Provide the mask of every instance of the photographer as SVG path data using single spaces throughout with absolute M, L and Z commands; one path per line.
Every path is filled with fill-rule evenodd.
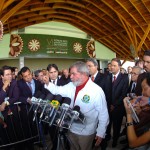
M 127 102 L 128 99 L 129 101 L 129 97 L 126 97 L 124 100 L 124 105 L 126 110 L 127 118 L 127 134 L 128 138 L 129 146 L 133 148 L 134 147 L 144 146 L 143 145 L 148 148 L 149 146 L 150 145 L 144 145 L 150 142 L 150 131 L 148 131 L 144 133 L 138 137 L 135 130 L 134 123 L 132 117 L 132 112 L 130 107 Z M 141 105 L 141 110 L 145 110 L 145 106 L 143 105 L 146 105 L 146 103 L 144 104 L 142 104 L 144 100 L 145 102 L 145 97 L 150 97 L 150 73 L 147 73 L 143 81 L 142 82 L 142 90 L 143 98 L 142 96 L 140 102 L 134 103 L 134 104 L 136 108 L 140 106 L 138 105 Z M 150 106 L 147 106 L 147 110 L 149 108 L 150 110 Z
M 126 110 L 127 118 L 127 133 L 129 145 L 131 148 L 138 147 L 150 142 L 150 131 L 145 132 L 144 134 L 138 137 L 137 137 L 134 127 L 133 118 L 132 120 L 132 115 L 131 115 L 132 113 L 130 107 L 127 102 L 125 97 L 124 101 L 124 105 Z

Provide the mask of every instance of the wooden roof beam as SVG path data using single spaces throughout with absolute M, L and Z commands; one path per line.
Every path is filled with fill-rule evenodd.
M 123 25 L 125 29 L 130 40 L 133 45 L 134 43 L 134 42 L 131 36 L 131 34 L 130 30 L 131 32 L 130 27 L 128 24 L 120 15 L 120 14 L 117 13 L 119 18 Z
M 23 0 L 21 1 L 15 6 L 10 10 L 7 12 L 9 13 L 7 13 L 3 16 L 1 20 L 2 20 L 3 24 L 4 23 L 16 12 L 21 8 L 27 3 L 31 0 Z
M 137 48 L 137 52 L 140 50 L 145 40 L 149 33 L 150 29 L 150 24 L 148 24 L 148 26 L 145 32 L 145 33 L 142 38 L 140 43 Z
M 1 0 L 0 9 L 0 16 L 1 16 L 3 9 L 4 5 L 4 1 L 6 0 Z
M 110 39 L 106 38 L 105 40 L 107 41 L 111 41 L 113 44 L 113 45 L 117 45 L 122 48 L 123 52 L 121 52 L 125 55 L 130 53 L 126 50 L 126 48 L 121 46 L 123 45 L 121 44 L 112 38 Z M 115 43 L 116 44 L 114 44 L 114 43 Z
M 65 4 L 63 3 L 68 4 L 70 4 L 78 7 L 85 8 L 85 7 L 82 3 L 73 1 L 59 0 L 45 0 L 44 3 L 60 3 Z

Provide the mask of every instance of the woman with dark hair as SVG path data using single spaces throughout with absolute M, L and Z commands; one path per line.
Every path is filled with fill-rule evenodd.
M 150 131 L 145 132 L 145 133 L 138 137 L 136 134 L 134 126 L 134 122 L 132 118 L 132 112 L 130 106 L 127 101 L 129 100 L 129 97 L 126 97 L 124 100 L 124 105 L 126 110 L 127 118 L 127 124 L 126 122 L 127 127 L 127 131 L 129 146 L 133 148 L 141 146 L 149 143 L 150 141 Z M 143 81 L 142 82 L 142 92 L 143 96 L 142 96 L 140 101 L 141 101 L 138 105 L 140 104 L 141 106 L 142 107 L 146 105 L 148 106 L 146 107 L 150 107 L 150 73 L 147 73 Z M 150 145 L 146 145 L 146 148 L 144 149 L 150 148 Z M 147 97 L 148 99 L 145 98 Z

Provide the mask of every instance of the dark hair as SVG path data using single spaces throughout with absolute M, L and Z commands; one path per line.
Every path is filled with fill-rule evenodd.
M 117 62 L 119 66 L 121 66 L 121 62 L 120 59 L 116 58 L 114 58 L 110 61 L 116 61 Z
M 144 80 L 145 78 L 147 83 L 150 87 L 150 73 L 147 72 L 145 77 Z
M 141 62 L 143 62 L 143 60 L 139 59 L 135 61 L 135 66 L 136 66 Z
M 91 62 L 95 65 L 93 66 L 98 66 L 98 63 L 96 59 L 94 58 L 89 58 L 85 61 L 87 62 Z
M 42 72 L 42 70 L 38 70 L 34 71 L 35 78 L 36 77 L 38 77 L 40 72 Z
M 0 75 L 2 75 L 2 69 L 0 69 Z
M 144 52 L 144 56 L 150 56 L 150 50 L 145 50 Z
M 15 67 L 11 67 L 12 72 L 15 72 Z
M 57 65 L 55 64 L 49 64 L 47 67 L 48 72 L 51 68 L 55 68 L 58 72 L 59 71 Z
M 21 76 L 23 72 L 24 73 L 28 70 L 31 72 L 29 68 L 25 66 L 21 68 L 20 72 Z
M 4 71 L 7 70 L 11 70 L 12 73 L 12 67 L 8 66 L 7 67 L 6 65 L 2 67 L 1 71 L 1 75 L 4 76 Z

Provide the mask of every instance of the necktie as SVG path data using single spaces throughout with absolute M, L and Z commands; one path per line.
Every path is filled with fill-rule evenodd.
M 91 80 L 94 81 L 94 76 L 93 77 L 92 75 Z
M 32 89 L 31 82 L 28 82 L 28 85 L 32 93 Z
M 131 92 L 134 93 L 135 91 L 135 83 L 133 83 Z
M 115 82 L 116 78 L 116 76 L 113 76 L 113 84 Z
M 55 80 L 53 80 L 52 83 L 55 84 Z

